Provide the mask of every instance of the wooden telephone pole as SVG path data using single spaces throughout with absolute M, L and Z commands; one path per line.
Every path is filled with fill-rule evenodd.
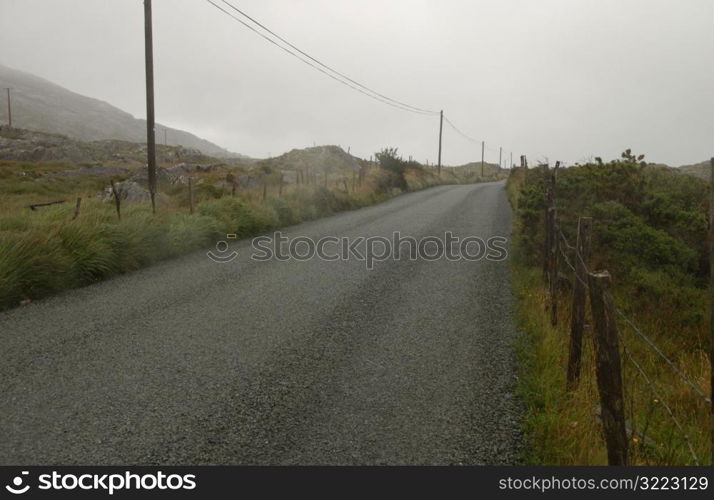
M 502 147 L 499 147 L 499 168 L 502 168 Z
M 144 0 L 145 36 L 145 54 L 146 76 L 146 93 L 147 115 L 147 151 L 148 181 L 152 207 L 152 213 L 156 212 L 155 202 L 156 184 L 156 166 L 155 143 L 155 125 L 154 102 L 153 61 L 152 20 L 152 7 L 151 0 Z
M 443 120 L 443 110 L 441 110 L 440 113 L 439 139 L 438 158 L 438 174 L 440 177 L 441 171 L 441 162 L 442 146 L 442 142 Z
M 6 88 L 7 94 L 7 99 L 8 119 L 8 124 L 9 128 L 12 128 L 12 116 L 11 107 L 10 88 Z

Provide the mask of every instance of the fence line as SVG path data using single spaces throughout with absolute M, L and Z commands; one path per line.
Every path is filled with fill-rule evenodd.
M 683 428 L 664 398 L 660 394 L 656 389 L 654 384 L 641 366 L 630 353 L 623 341 L 623 352 L 628 359 L 635 367 L 645 381 L 651 393 L 662 405 L 665 409 L 687 444 L 688 448 L 693 459 L 694 459 L 695 465 L 699 465 L 699 460 L 694 450 L 689 437 L 685 430 Z
M 558 278 L 558 260 L 562 261 L 574 274 L 573 286 L 590 295 L 596 348 L 596 367 L 602 410 L 603 423 L 608 451 L 608 461 L 612 464 L 621 464 L 627 462 L 628 448 L 627 440 L 623 443 L 621 434 L 625 426 L 621 367 L 619 359 L 620 344 L 625 357 L 634 367 L 646 384 L 649 391 L 660 402 L 684 441 L 695 464 L 700 463 L 690 438 L 670 406 L 663 398 L 653 382 L 625 344 L 623 335 L 618 330 L 614 316 L 619 316 L 673 372 L 683 382 L 700 398 L 711 406 L 711 400 L 698 385 L 685 375 L 674 362 L 615 305 L 609 290 L 610 278 L 607 272 L 592 274 L 581 252 L 581 223 L 587 219 L 587 226 L 584 235 L 589 243 L 590 218 L 581 218 L 578 223 L 578 242 L 573 246 L 559 225 L 555 194 L 557 166 L 549 175 L 546 165 L 545 193 L 546 205 L 544 213 L 545 221 L 545 234 L 543 268 L 549 291 L 548 305 L 550 309 L 552 324 L 556 325 L 557 289 L 554 285 Z M 576 386 L 580 367 L 582 324 L 585 299 L 582 293 L 574 293 L 571 314 L 571 337 L 570 358 L 568 362 L 568 389 L 572 390 Z M 575 255 L 575 263 L 567 256 L 571 251 Z M 579 311 L 576 312 L 576 298 Z
M 702 398 L 706 403 L 711 404 L 711 399 L 684 374 L 679 369 L 661 350 L 648 336 L 641 332 L 641 330 L 631 321 L 626 317 L 622 311 L 618 308 L 616 311 L 624 320 L 648 345 L 651 349 L 661 357 L 680 378 L 684 382 L 692 388 L 696 394 Z
M 669 359 L 659 347 L 630 320 L 620 309 L 616 307 L 615 311 L 645 342 L 659 357 L 663 359 L 676 375 L 696 393 L 700 397 L 708 404 L 711 404 L 711 399 L 690 379 L 678 368 L 674 362 Z M 583 285 L 587 285 L 577 274 L 576 270 L 570 261 L 567 255 L 561 248 L 560 253 L 563 257 L 566 264 L 575 274 L 575 278 L 579 280 Z M 571 250 L 577 250 L 574 246 L 570 245 L 564 233 L 558 227 L 558 230 L 565 245 Z M 581 258 L 581 261 L 589 274 L 591 272 Z M 576 251 L 576 255 L 580 257 L 579 253 Z

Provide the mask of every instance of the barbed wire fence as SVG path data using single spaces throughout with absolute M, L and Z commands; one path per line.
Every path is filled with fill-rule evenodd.
M 677 382 L 688 388 L 694 398 L 701 400 L 711 411 L 712 399 L 665 352 L 661 347 L 620 308 L 616 306 L 611 289 L 611 275 L 606 271 L 592 271 L 589 266 L 589 260 L 592 219 L 588 217 L 577 217 L 577 233 L 575 243 L 561 229 L 556 200 L 556 184 L 559 162 L 551 170 L 545 165 L 545 224 L 543 270 L 548 292 L 547 307 L 553 327 L 558 323 L 558 300 L 564 295 L 558 291 L 564 277 L 572 286 L 569 349 L 567 367 L 567 391 L 573 391 L 578 385 L 582 362 L 583 333 L 585 329 L 586 302 L 590 302 L 592 338 L 594 347 L 595 367 L 604 437 L 610 466 L 631 464 L 630 446 L 634 443 L 646 444 L 653 411 L 648 411 L 639 428 L 633 404 L 626 412 L 626 395 L 633 399 L 634 385 L 637 379 L 641 380 L 652 407 L 661 407 L 667 419 L 671 422 L 672 436 L 667 445 L 672 455 L 685 446 L 691 465 L 701 465 L 703 457 L 698 454 L 690 434 L 671 404 L 665 397 L 665 393 L 632 347 L 635 340 L 641 342 L 660 364 L 671 372 Z M 624 384 L 625 366 L 630 366 L 634 376 Z M 618 320 L 631 334 L 626 336 L 619 328 Z

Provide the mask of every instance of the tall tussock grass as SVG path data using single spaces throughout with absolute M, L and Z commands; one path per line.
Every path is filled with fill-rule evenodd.
M 162 191 L 156 214 L 152 214 L 149 203 L 122 203 L 120 221 L 111 202 L 101 202 L 97 194 L 108 184 L 107 179 L 88 176 L 55 177 L 49 174 L 77 168 L 75 164 L 58 162 L 46 163 L 0 162 L 0 310 L 63 290 L 86 285 L 169 258 L 210 246 L 227 234 L 234 234 L 242 239 L 281 227 L 380 202 L 404 191 L 420 189 L 439 184 L 465 181 L 452 174 L 438 178 L 434 172 L 390 156 L 391 170 L 372 166 L 356 187 L 354 172 L 333 172 L 326 187 L 321 181 L 298 185 L 285 185 L 278 191 L 279 174 L 273 173 L 264 198 L 261 186 L 250 190 L 238 189 L 234 197 L 215 173 L 204 174 L 194 184 L 194 213 L 189 213 L 190 203 L 187 186 L 179 184 L 168 186 Z M 66 203 L 29 210 L 28 204 L 65 199 Z M 83 198 L 78 218 L 73 219 L 73 201 L 78 195 Z M 396 187 L 394 170 L 398 173 L 400 188 Z

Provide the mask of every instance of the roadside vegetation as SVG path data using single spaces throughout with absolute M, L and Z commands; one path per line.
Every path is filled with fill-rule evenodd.
M 192 251 L 209 247 L 229 234 L 248 237 L 300 222 L 377 203 L 399 194 L 440 184 L 481 181 L 473 171 L 445 168 L 439 178 L 434 169 L 400 159 L 395 148 L 377 154 L 378 161 L 373 163 L 353 157 L 336 147 L 296 150 L 281 157 L 265 160 L 216 160 L 190 165 L 185 173 L 159 185 L 156 215 L 152 214 L 149 201 L 122 201 L 120 220 L 108 185 L 136 177 L 144 168 L 135 162 L 103 164 L 60 161 L 0 161 L 0 309 L 10 308 L 62 290 L 82 286 Z M 61 200 L 65 202 L 30 210 L 29 205 Z M 194 211 L 190 213 L 188 177 L 192 182 Z M 76 197 L 82 198 L 78 216 L 74 219 Z M 164 160 L 159 167 L 168 167 L 173 164 Z
M 700 390 L 693 389 L 620 317 L 616 318 L 623 344 L 650 380 L 622 355 L 625 407 L 631 464 L 670 465 L 711 464 L 710 407 L 702 395 L 710 396 L 709 342 L 710 306 L 708 284 L 708 183 L 699 178 L 678 174 L 667 168 L 650 166 L 627 150 L 620 160 L 604 163 L 600 161 L 558 170 L 555 201 L 563 234 L 574 245 L 579 215 L 593 217 L 591 257 L 587 266 L 592 270 L 608 270 L 613 278 L 613 295 L 616 306 L 673 362 L 677 370 Z M 514 236 L 516 250 L 513 262 L 514 281 L 518 302 L 518 320 L 524 335 L 520 349 L 521 364 L 520 391 L 526 406 L 524 427 L 528 448 L 527 461 L 534 464 L 593 465 L 608 463 L 600 422 L 589 304 L 587 308 L 582 373 L 579 385 L 573 392 L 565 391 L 573 273 L 563 265 L 559 280 L 559 311 L 557 327 L 552 327 L 546 310 L 548 293 L 542 277 L 546 167 L 540 166 L 525 172 L 520 168 L 511 175 L 506 188 L 516 213 Z

